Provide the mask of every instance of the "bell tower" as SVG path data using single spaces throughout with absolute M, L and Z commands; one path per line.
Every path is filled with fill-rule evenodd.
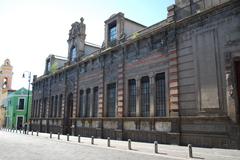
M 12 72 L 13 68 L 10 63 L 10 61 L 11 60 L 7 59 L 3 62 L 5 63 L 1 66 L 0 73 L 0 83 L 1 87 L 0 85 L 2 92 L 0 93 L 4 93 L 4 92 L 11 89 L 12 85 Z
M 86 37 L 85 31 L 86 27 L 84 23 L 83 24 L 84 19 L 82 17 L 80 20 L 80 24 L 79 22 L 74 22 L 71 26 L 71 28 L 69 32 L 69 39 L 67 40 L 68 44 L 68 60 L 70 63 L 70 64 L 78 61 L 84 54 L 85 39 Z

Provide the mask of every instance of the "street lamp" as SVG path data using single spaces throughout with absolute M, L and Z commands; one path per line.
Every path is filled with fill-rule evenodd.
M 25 124 L 27 121 L 28 113 L 29 101 L 30 87 L 31 76 L 31 72 L 29 71 L 25 71 L 22 76 L 24 79 L 25 77 L 25 73 L 29 74 L 28 75 L 28 88 L 27 101 L 26 113 L 25 120 Z

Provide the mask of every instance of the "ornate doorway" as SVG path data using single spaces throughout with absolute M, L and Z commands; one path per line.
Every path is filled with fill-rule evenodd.
M 67 104 L 65 109 L 64 120 L 64 134 L 71 134 L 71 128 L 72 122 L 71 118 L 73 114 L 72 112 L 73 110 L 73 95 L 71 92 L 67 97 Z

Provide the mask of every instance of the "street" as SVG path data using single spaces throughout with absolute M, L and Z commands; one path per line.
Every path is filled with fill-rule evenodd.
M 60 140 L 57 139 L 57 135 L 53 135 L 51 140 L 49 137 L 49 134 L 44 133 L 40 133 L 37 137 L 35 132 L 32 136 L 30 131 L 28 135 L 17 133 L 9 132 L 1 130 L 0 133 L 0 160 L 16 160 L 21 159 L 28 160 L 71 160 L 96 160 L 94 159 L 101 160 L 158 160 L 187 159 L 187 153 L 186 147 L 182 146 L 170 145 L 159 145 L 160 150 L 158 154 L 154 153 L 153 148 L 153 144 L 136 142 L 132 143 L 132 150 L 128 150 L 127 143 L 126 141 L 121 141 L 111 140 L 111 147 L 107 147 L 106 140 L 100 139 L 94 139 L 94 145 L 91 144 L 91 138 L 81 137 L 81 143 L 78 143 L 77 137 L 70 136 L 70 141 L 66 141 L 66 136 L 61 136 Z M 235 160 L 239 160 L 240 154 L 240 150 L 209 149 L 201 148 L 194 148 L 193 151 L 194 151 L 193 156 L 196 159 L 217 159 L 219 160 L 224 159 Z

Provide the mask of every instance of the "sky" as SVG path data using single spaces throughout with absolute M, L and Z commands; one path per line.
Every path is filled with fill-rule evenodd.
M 104 39 L 104 21 L 108 19 L 114 13 L 122 12 L 126 18 L 133 20 L 146 26 L 150 26 L 166 18 L 167 16 L 167 7 L 173 4 L 175 0 L 0 0 L 0 64 L 1 66 L 6 58 L 10 59 L 13 70 L 13 74 L 12 89 L 19 89 L 23 87 L 27 88 L 29 80 L 22 78 L 23 72 L 27 71 L 34 75 L 40 76 L 43 74 L 45 66 L 45 61 L 49 54 L 53 54 L 65 57 L 69 54 L 67 53 L 68 47 L 67 42 L 69 30 L 71 29 L 71 24 L 77 21 L 79 21 L 82 16 L 86 25 L 86 41 L 102 46 L 101 45 Z

